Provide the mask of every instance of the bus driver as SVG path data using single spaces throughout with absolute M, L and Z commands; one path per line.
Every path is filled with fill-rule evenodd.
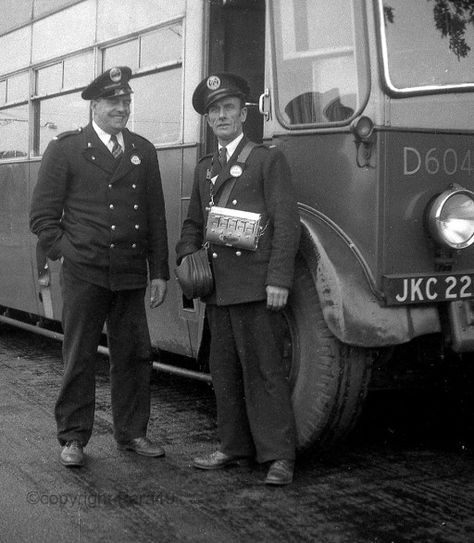
M 169 275 L 165 210 L 158 161 L 153 143 L 125 129 L 129 117 L 132 88 L 128 85 L 132 70 L 127 67 L 113 67 L 98 77 L 82 93 L 82 98 L 91 101 L 92 121 L 86 128 L 61 134 L 51 141 L 44 154 L 32 200 L 30 223 L 32 231 L 38 236 L 41 249 L 51 260 L 64 259 L 61 267 L 64 375 L 55 410 L 58 440 L 63 447 L 59 460 L 66 466 L 81 466 L 84 460 L 83 449 L 91 438 L 95 401 L 95 355 L 106 320 L 110 354 L 111 399 L 115 438 L 119 449 L 132 451 L 145 456 L 164 456 L 164 450 L 146 437 L 150 406 L 151 347 L 144 302 L 148 269 L 151 283 L 150 305 L 153 309 L 163 302 Z

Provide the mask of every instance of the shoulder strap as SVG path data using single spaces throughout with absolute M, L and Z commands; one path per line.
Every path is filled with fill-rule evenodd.
M 248 141 L 240 153 L 237 159 L 237 163 L 245 164 L 245 163 L 253 148 L 257 146 L 257 144 L 251 141 Z
M 236 181 L 236 177 L 234 177 L 225 183 L 225 184 L 218 201 L 217 205 L 220 207 L 226 207 L 230 194 L 234 186 Z
M 232 177 L 225 185 L 223 189 L 217 205 L 221 207 L 226 207 L 230 194 L 236 182 L 236 178 Z M 245 145 L 239 155 L 236 162 L 240 164 L 244 165 L 253 148 L 257 146 L 257 144 L 253 142 L 249 141 Z
M 61 140 L 67 137 L 74 135 L 76 135 L 82 132 L 82 127 L 78 127 L 80 128 L 74 130 L 63 132 L 57 135 L 52 139 L 56 140 Z

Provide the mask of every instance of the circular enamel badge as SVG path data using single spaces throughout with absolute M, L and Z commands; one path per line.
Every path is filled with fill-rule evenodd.
M 135 155 L 132 155 L 130 159 L 132 164 L 137 165 L 141 164 L 141 160 L 139 156 Z
M 219 77 L 214 75 L 215 76 L 210 76 L 207 80 L 207 87 L 211 90 L 216 90 L 221 86 L 221 82 Z
M 237 164 L 235 165 L 233 165 L 230 170 L 230 174 L 234 177 L 239 177 L 242 175 L 243 171 L 241 167 Z
M 110 74 L 109 75 L 111 80 L 116 83 L 121 81 L 122 74 L 120 68 L 116 67 L 110 70 Z

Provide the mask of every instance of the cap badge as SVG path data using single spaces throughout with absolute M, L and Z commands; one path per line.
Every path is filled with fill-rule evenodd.
M 115 67 L 110 70 L 110 75 L 109 73 L 110 78 L 113 82 L 117 83 L 121 81 L 122 75 L 120 68 Z
M 135 165 L 137 165 L 141 164 L 141 160 L 139 156 L 135 154 L 133 154 L 130 159 L 131 163 Z
M 207 87 L 211 90 L 217 90 L 221 85 L 221 81 L 219 77 L 214 75 L 215 76 L 210 76 L 207 80 Z
M 242 175 L 243 171 L 241 166 L 237 164 L 236 164 L 232 166 L 230 170 L 230 175 L 231 173 L 232 177 L 239 177 Z

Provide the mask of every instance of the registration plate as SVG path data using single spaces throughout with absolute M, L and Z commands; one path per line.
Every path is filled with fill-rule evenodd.
M 462 274 L 419 276 L 384 276 L 384 293 L 386 297 L 386 303 L 389 305 L 408 304 L 431 303 L 445 301 L 456 301 L 474 298 L 474 273 L 470 274 Z

